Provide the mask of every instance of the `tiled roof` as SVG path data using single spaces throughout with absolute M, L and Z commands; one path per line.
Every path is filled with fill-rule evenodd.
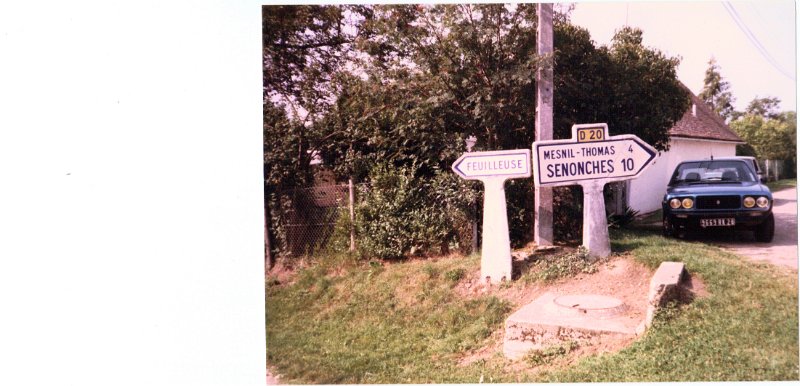
M 691 106 L 684 115 L 670 130 L 669 135 L 673 137 L 714 140 L 741 143 L 745 143 L 737 134 L 732 131 L 720 116 L 711 110 L 707 104 L 692 93 L 686 88 L 691 97 L 691 101 L 694 107 Z M 695 108 L 696 114 L 692 113 Z

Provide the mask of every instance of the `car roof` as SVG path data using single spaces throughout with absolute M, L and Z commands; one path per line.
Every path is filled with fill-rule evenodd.
M 729 156 L 725 157 L 715 157 L 711 159 L 706 159 L 706 161 L 715 160 L 744 160 L 751 161 L 751 164 L 757 173 L 761 173 L 761 169 L 759 164 L 758 163 L 756 158 L 752 156 Z
M 748 160 L 736 157 L 722 157 L 716 158 L 716 157 L 712 159 L 705 159 L 685 160 L 680 162 L 681 164 L 686 163 L 702 162 L 723 161 L 739 161 L 744 162 Z
M 756 158 L 751 156 L 729 156 L 725 157 L 714 157 L 713 160 L 756 160 Z M 708 159 L 706 160 L 710 160 L 712 159 Z

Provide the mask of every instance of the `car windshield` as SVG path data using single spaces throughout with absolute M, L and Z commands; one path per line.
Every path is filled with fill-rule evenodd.
M 693 161 L 680 164 L 676 169 L 671 178 L 669 185 L 704 183 L 702 184 L 715 183 L 728 183 L 753 182 L 757 180 L 751 171 L 743 161 L 735 161 L 731 160 L 719 161 Z

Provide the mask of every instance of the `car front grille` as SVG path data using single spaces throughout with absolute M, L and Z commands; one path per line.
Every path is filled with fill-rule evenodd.
M 741 204 L 741 200 L 740 196 L 701 196 L 697 198 L 697 202 L 696 207 L 699 209 L 733 209 L 740 208 Z

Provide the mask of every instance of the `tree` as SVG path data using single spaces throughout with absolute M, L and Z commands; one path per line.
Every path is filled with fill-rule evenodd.
M 347 159 L 343 154 L 373 154 L 378 159 L 403 159 L 446 168 L 463 146 L 458 139 L 470 134 L 478 136 L 479 148 L 487 150 L 518 148 L 521 143 L 530 144 L 533 139 L 535 116 L 535 73 L 538 66 L 555 66 L 555 138 L 568 138 L 572 124 L 590 122 L 609 122 L 612 132 L 636 134 L 660 150 L 668 147 L 668 131 L 689 106 L 688 94 L 676 79 L 675 68 L 680 60 L 642 46 L 642 30 L 626 28 L 618 32 L 611 47 L 595 48 L 587 30 L 571 25 L 561 16 L 555 24 L 555 54 L 544 59 L 537 55 L 535 42 L 536 18 L 534 5 L 522 4 L 516 6 L 464 4 L 454 5 L 376 7 L 371 22 L 372 38 L 361 46 L 372 58 L 365 77 L 341 76 L 339 98 L 327 116 L 322 129 L 339 142 L 324 146 L 333 163 Z
M 779 111 L 780 99 L 773 97 L 767 97 L 761 98 L 755 97 L 748 105 L 745 110 L 744 115 L 756 115 L 771 119 L 779 119 L 782 113 Z
M 796 160 L 796 113 L 792 111 L 786 112 L 777 112 L 777 107 L 781 101 L 777 98 L 771 97 L 756 98 L 749 103 L 747 109 L 741 117 L 731 123 L 731 127 L 741 138 L 747 142 L 746 146 L 736 149 L 739 153 L 755 156 L 762 159 L 777 160 Z
M 570 24 L 565 15 L 556 15 L 554 26 L 555 53 L 541 58 L 536 52 L 536 4 L 450 4 L 442 5 L 380 5 L 357 10 L 358 17 L 346 18 L 347 11 L 316 8 L 272 18 L 265 24 L 286 32 L 286 36 L 273 33 L 268 40 L 274 51 L 325 48 L 325 55 L 274 52 L 264 67 L 292 70 L 294 75 L 265 78 L 265 100 L 271 92 L 288 94 L 291 102 L 309 103 L 308 93 L 325 102 L 312 105 L 316 113 L 308 115 L 305 123 L 295 127 L 295 155 L 302 158 L 309 150 L 320 149 L 326 165 L 333 167 L 339 177 L 356 176 L 366 178 L 373 166 L 387 162 L 397 167 L 415 165 L 418 176 L 431 177 L 447 169 L 464 148 L 464 139 L 471 134 L 479 138 L 475 150 L 528 148 L 534 139 L 536 75 L 537 67 L 554 66 L 554 138 L 567 138 L 574 123 L 608 122 L 612 134 L 633 133 L 663 151 L 668 147 L 668 131 L 689 107 L 688 94 L 676 79 L 675 70 L 679 60 L 642 45 L 642 30 L 626 28 L 619 31 L 610 47 L 595 47 L 587 30 Z M 511 181 L 508 190 L 511 229 L 525 229 L 518 234 L 527 236 L 526 217 L 532 214 L 530 181 Z M 304 33 L 303 24 L 311 21 L 318 27 L 318 34 Z M 340 36 L 338 30 L 350 32 L 341 44 L 325 46 Z M 323 58 L 332 71 L 308 71 L 308 67 L 321 69 Z M 281 67 L 274 63 L 301 63 Z M 332 21 L 339 20 L 345 25 L 340 28 Z M 328 56 L 330 49 L 340 54 Z M 294 22 L 284 20 L 293 14 Z
M 727 121 L 734 117 L 734 109 L 733 105 L 735 99 L 729 90 L 730 86 L 728 82 L 723 79 L 720 73 L 720 69 L 715 60 L 712 56 L 709 62 L 709 68 L 706 70 L 703 89 L 698 96 L 704 101 L 718 114 Z
M 263 81 L 265 180 L 272 189 L 308 183 L 310 179 L 310 156 L 320 139 L 320 132 L 314 128 L 314 124 L 328 110 L 336 92 L 331 86 L 332 77 L 349 61 L 354 51 L 354 42 L 370 34 L 366 25 L 371 16 L 371 7 L 358 5 L 316 5 L 284 6 L 262 6 Z
M 690 103 L 689 95 L 677 78 L 676 69 L 681 59 L 674 57 L 668 57 L 658 50 L 648 48 L 643 45 L 643 33 L 640 29 L 625 27 L 615 33 L 611 46 L 602 50 L 609 58 L 609 69 L 600 73 L 608 73 L 606 88 L 608 91 L 604 94 L 602 89 L 594 91 L 608 99 L 609 109 L 606 116 L 600 117 L 603 121 L 608 122 L 611 134 L 632 134 L 636 135 L 659 150 L 669 150 L 669 130 L 684 114 Z
M 265 6 L 262 10 L 263 81 L 265 102 L 276 100 L 291 108 L 292 119 L 300 119 L 305 116 L 312 117 L 324 110 L 331 96 L 330 83 L 331 78 L 349 58 L 355 41 L 369 33 L 369 29 L 364 27 L 364 22 L 370 18 L 371 10 L 368 6 L 309 5 L 287 6 Z

